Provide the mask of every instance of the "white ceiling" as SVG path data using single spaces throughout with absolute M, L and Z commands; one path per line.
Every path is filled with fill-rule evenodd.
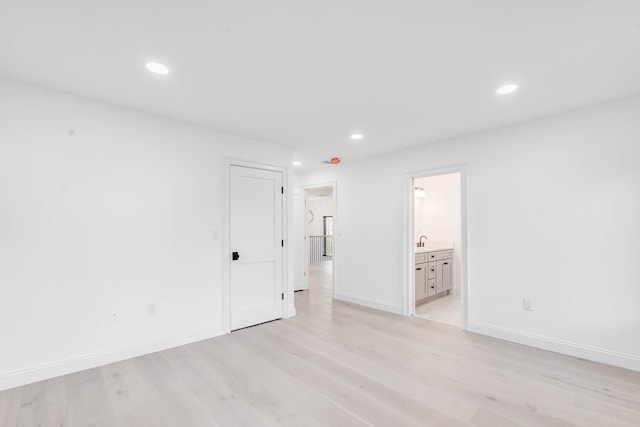
M 292 147 L 305 168 L 319 167 L 324 159 L 339 155 L 343 162 L 555 113 L 640 93 L 640 1 L 382 1 L 109 1 L 2 1 L 0 12 L 0 73 L 5 77 Z M 144 66 L 147 61 L 165 62 L 173 71 L 167 76 L 151 75 Z M 497 86 L 511 81 L 520 84 L 520 91 L 505 97 L 495 96 Z M 360 143 L 348 140 L 353 130 L 366 134 Z

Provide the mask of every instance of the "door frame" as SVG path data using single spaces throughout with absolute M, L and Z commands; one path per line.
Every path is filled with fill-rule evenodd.
M 336 264 L 337 255 L 338 251 L 336 250 L 338 237 L 339 237 L 338 226 L 339 222 L 338 218 L 337 195 L 337 181 L 331 181 L 322 183 L 305 185 L 301 187 L 304 191 L 305 213 L 305 241 L 304 256 L 305 260 L 304 275 L 304 289 L 309 290 L 308 280 L 309 276 L 309 246 L 308 242 L 309 230 L 307 219 L 308 190 L 322 188 L 332 188 L 332 201 L 333 223 L 334 230 L 333 241 L 332 274 L 332 298 L 336 299 L 336 283 L 337 285 L 336 276 L 337 273 Z
M 406 202 L 405 223 L 405 280 L 404 315 L 415 316 L 415 276 L 414 271 L 415 267 L 414 236 L 414 201 L 414 179 L 418 178 L 455 173 L 460 173 L 460 200 L 461 264 L 461 290 L 462 312 L 462 330 L 469 330 L 469 277 L 468 260 L 469 256 L 468 215 L 468 185 L 467 168 L 466 164 L 457 164 L 453 165 L 410 172 L 406 175 L 405 198 Z
M 223 230 L 221 234 L 222 242 L 221 262 L 222 270 L 222 308 L 223 330 L 227 333 L 231 331 L 231 301 L 230 296 L 231 292 L 230 275 L 231 254 L 230 241 L 231 237 L 230 216 L 230 175 L 232 166 L 236 166 L 278 172 L 282 173 L 284 192 L 282 202 L 282 230 L 284 242 L 282 269 L 283 290 L 285 297 L 283 304 L 283 319 L 295 316 L 295 309 L 293 303 L 292 265 L 291 264 L 293 245 L 288 243 L 291 235 L 290 213 L 292 208 L 290 195 L 291 191 L 290 186 L 291 181 L 289 169 L 274 165 L 260 163 L 233 158 L 223 158 L 222 179 L 222 220 Z

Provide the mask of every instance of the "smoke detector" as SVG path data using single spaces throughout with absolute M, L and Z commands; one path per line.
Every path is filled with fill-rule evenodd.
M 336 165 L 340 164 L 341 160 L 339 157 L 334 157 L 327 161 L 322 162 L 326 164 Z

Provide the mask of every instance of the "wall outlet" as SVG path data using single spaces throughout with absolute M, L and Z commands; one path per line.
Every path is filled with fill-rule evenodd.
M 156 315 L 156 305 L 154 304 L 148 304 L 146 308 L 146 312 L 148 317 L 151 317 Z
M 523 310 L 528 311 L 533 311 L 533 300 L 529 299 L 523 299 L 522 303 L 523 305 Z
M 115 309 L 111 309 L 109 312 L 109 318 L 112 324 L 113 323 L 118 322 L 120 319 L 120 315 L 119 311 Z

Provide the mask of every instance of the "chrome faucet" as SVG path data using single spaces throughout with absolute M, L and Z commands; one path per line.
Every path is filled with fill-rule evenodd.
M 417 247 L 424 247 L 424 242 L 423 244 L 422 240 L 424 237 L 425 241 L 428 239 L 427 236 L 423 235 L 421 236 L 420 237 L 418 244 L 417 242 Z

